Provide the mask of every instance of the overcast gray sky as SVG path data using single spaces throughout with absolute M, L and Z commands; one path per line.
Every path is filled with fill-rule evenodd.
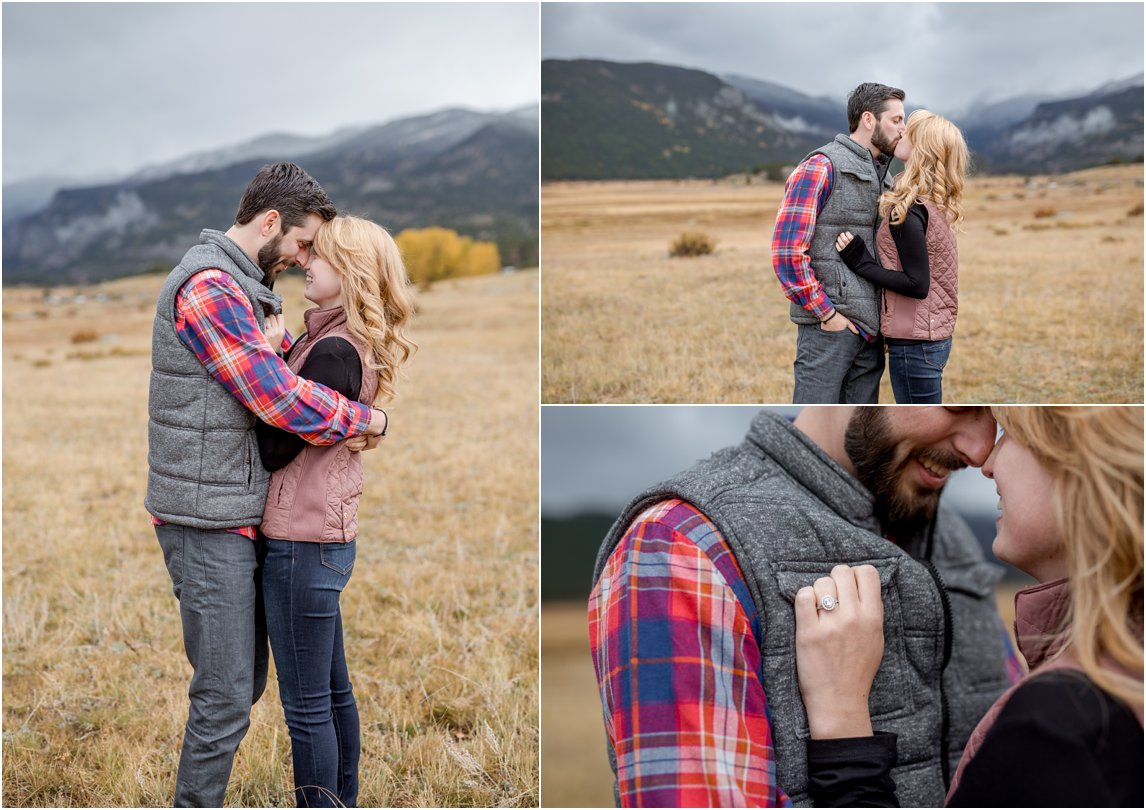
M 759 408 L 754 406 L 550 406 L 541 409 L 541 514 L 547 517 L 562 518 L 584 513 L 618 513 L 627 502 L 645 488 L 742 439 Z M 994 511 L 998 500 L 994 484 L 977 470 L 969 469 L 954 473 L 944 496 L 953 507 L 970 511 Z M 793 406 L 776 406 L 767 409 L 793 417 L 801 409 Z
M 261 3 L 3 4 L 3 166 L 5 183 L 40 175 L 80 175 L 124 172 L 274 132 L 323 136 L 345 125 L 373 124 L 456 105 L 484 111 L 509 110 L 538 101 L 538 9 L 535 3 L 382 4 L 352 3 Z
M 877 81 L 906 89 L 909 102 L 955 116 L 977 100 L 993 101 L 1033 92 L 1065 95 L 1138 74 L 1143 70 L 1143 3 L 811 3 L 684 4 L 544 4 L 542 10 L 542 58 L 600 58 L 625 62 L 652 61 L 768 80 L 814 96 L 842 98 L 861 81 Z

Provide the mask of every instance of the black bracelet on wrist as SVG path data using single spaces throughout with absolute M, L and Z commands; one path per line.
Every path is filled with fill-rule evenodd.
M 371 408 L 381 413 L 382 413 L 386 420 L 383 429 L 379 435 L 381 437 L 385 437 L 388 429 L 389 423 L 389 418 L 387 413 L 383 409 L 379 408 Z
M 835 317 L 838 311 L 833 310 L 831 314 L 826 318 L 820 321 L 820 324 L 825 324 Z

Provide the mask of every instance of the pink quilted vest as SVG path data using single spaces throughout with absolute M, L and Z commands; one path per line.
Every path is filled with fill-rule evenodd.
M 928 296 L 921 300 L 908 297 L 884 289 L 882 295 L 880 330 L 885 337 L 924 340 L 942 340 L 953 335 L 958 308 L 958 251 L 955 231 L 949 223 L 944 209 L 929 201 L 924 201 L 929 214 L 926 238 L 931 278 Z M 875 234 L 878 257 L 883 267 L 898 271 L 902 268 L 887 218 L 882 218 Z
M 328 446 L 307 445 L 290 463 L 272 474 L 261 530 L 268 537 L 285 540 L 317 542 L 348 542 L 356 538 L 358 530 L 357 510 L 363 487 L 361 454 L 347 449 L 344 441 Z M 378 375 L 366 365 L 363 346 L 347 329 L 345 310 L 340 306 L 326 309 L 310 309 L 304 315 L 307 331 L 291 351 L 288 366 L 297 373 L 318 340 L 328 337 L 342 337 L 354 346 L 362 363 L 362 384 L 358 401 L 371 405 L 377 388 Z

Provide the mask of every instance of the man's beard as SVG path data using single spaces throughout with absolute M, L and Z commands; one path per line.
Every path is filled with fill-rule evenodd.
M 905 458 L 897 459 L 898 437 L 893 434 L 886 411 L 880 408 L 858 407 L 849 421 L 845 434 L 845 451 L 855 467 L 858 480 L 873 493 L 875 504 L 875 514 L 885 529 L 894 536 L 908 539 L 935 517 L 942 488 L 935 490 L 918 487 L 908 479 L 907 465 L 915 458 L 925 459 L 952 471 L 967 466 L 958 456 L 948 451 L 925 447 L 911 450 Z
M 877 126 L 872 135 L 871 142 L 882 154 L 888 157 L 893 157 L 899 138 L 891 141 L 879 126 L 877 122 Z
M 279 252 L 282 240 L 282 234 L 279 233 L 269 242 L 260 249 L 257 256 L 259 268 L 264 272 L 264 281 L 269 284 L 272 284 L 277 273 L 271 273 L 272 269 L 284 259 Z

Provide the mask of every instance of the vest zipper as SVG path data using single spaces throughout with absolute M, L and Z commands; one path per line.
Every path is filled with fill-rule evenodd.
M 921 560 L 932 577 L 940 593 L 944 617 L 944 645 L 939 687 L 941 704 L 941 765 L 945 791 L 950 788 L 949 761 L 949 730 L 950 722 L 948 702 L 943 682 L 943 676 L 951 658 L 952 646 L 952 611 L 946 587 L 938 570 L 929 559 Z

